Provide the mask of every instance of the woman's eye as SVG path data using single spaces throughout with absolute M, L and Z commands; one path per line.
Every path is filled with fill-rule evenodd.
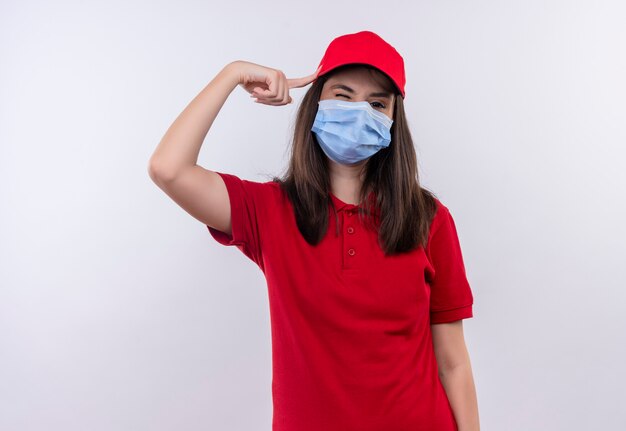
M 371 103 L 380 105 L 376 107 L 378 107 L 382 109 L 384 109 L 386 108 L 385 105 L 380 102 L 376 101 Z M 349 96 L 344 94 L 338 93 L 334 96 L 342 96 L 347 98 L 351 98 Z

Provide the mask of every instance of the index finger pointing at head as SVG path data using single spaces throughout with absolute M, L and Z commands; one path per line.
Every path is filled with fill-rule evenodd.
M 313 74 L 300 78 L 295 78 L 287 79 L 289 88 L 297 88 L 302 87 L 307 85 L 316 79 L 318 73 L 321 68 L 321 65 Z

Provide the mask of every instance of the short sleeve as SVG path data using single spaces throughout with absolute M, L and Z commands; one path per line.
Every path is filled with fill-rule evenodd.
M 446 206 L 437 200 L 437 210 L 431 226 L 427 248 L 427 254 L 434 270 L 430 282 L 430 324 L 451 322 L 457 320 L 473 317 L 473 294 L 467 278 L 460 244 L 454 220 L 450 212 Z
M 264 269 L 262 256 L 263 252 L 263 239 L 262 230 L 266 214 L 271 184 L 246 180 L 232 174 L 216 172 L 221 176 L 228 192 L 231 210 L 232 235 L 227 234 L 206 224 L 210 235 L 220 244 L 227 246 L 235 246 L 262 269 Z

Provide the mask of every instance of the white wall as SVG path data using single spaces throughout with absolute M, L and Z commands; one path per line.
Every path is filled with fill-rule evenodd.
M 270 430 L 271 420 L 271 352 L 267 295 L 262 273 L 235 248 L 226 248 L 211 239 L 205 226 L 182 210 L 149 180 L 147 161 L 171 122 L 227 62 L 242 59 L 281 69 L 291 78 L 313 73 L 329 41 L 337 35 L 371 29 L 393 44 L 406 59 L 406 103 L 424 184 L 438 193 L 455 217 L 475 299 L 474 318 L 463 321 L 477 386 L 482 430 L 565 430 L 626 429 L 624 402 L 626 218 L 626 150 L 626 5 L 619 1 L 487 1 L 233 2 L 10 1 L 0 4 L 0 430 Z M 207 168 L 234 173 L 246 179 L 263 180 L 284 168 L 291 124 L 305 88 L 293 90 L 294 105 L 275 107 L 256 104 L 238 87 L 224 106 L 202 148 L 199 164 Z

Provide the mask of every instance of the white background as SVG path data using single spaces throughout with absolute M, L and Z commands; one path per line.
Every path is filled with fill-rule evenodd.
M 271 425 L 271 352 L 268 302 L 264 274 L 235 247 L 225 248 L 211 238 L 206 227 L 171 201 L 148 177 L 147 161 L 170 124 L 198 92 L 230 61 L 241 59 L 284 70 L 289 78 L 313 74 L 329 42 L 336 36 L 366 29 L 377 32 L 404 56 L 407 76 L 406 107 L 418 154 L 421 179 L 450 208 L 456 222 L 475 299 L 474 318 L 463 321 L 477 388 L 482 430 L 577 430 L 626 429 L 624 410 L 625 360 L 626 172 L 626 5 L 620 1 L 357 1 L 276 2 L 142 1 L 58 2 L 2 1 L 0 14 L 0 430 L 269 430 Z M 294 105 L 274 107 L 253 103 L 244 90 L 236 87 L 207 136 L 198 161 L 203 167 L 261 181 L 282 171 L 297 106 L 306 88 L 293 90 Z

